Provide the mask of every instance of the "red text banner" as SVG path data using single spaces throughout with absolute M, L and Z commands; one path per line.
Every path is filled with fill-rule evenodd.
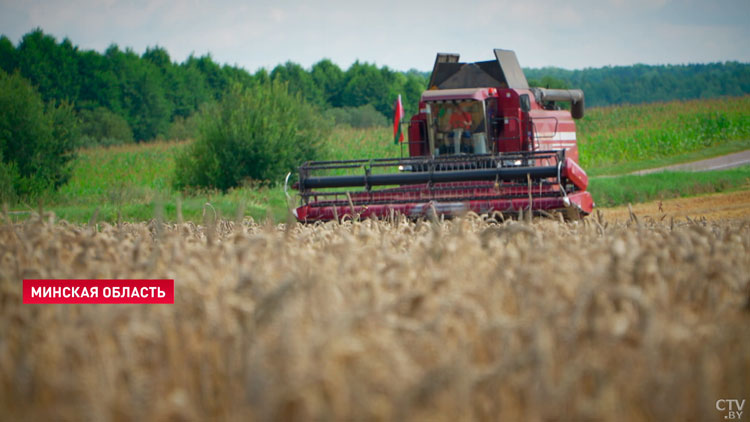
M 168 304 L 174 304 L 174 280 L 168 279 L 84 279 L 24 279 L 23 284 L 23 304 Z

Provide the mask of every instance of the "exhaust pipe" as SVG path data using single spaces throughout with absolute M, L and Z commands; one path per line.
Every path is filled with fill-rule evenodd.
M 575 90 L 559 89 L 555 89 L 535 88 L 533 89 L 537 103 L 552 101 L 559 102 L 571 102 L 571 114 L 574 119 L 581 119 L 584 115 L 584 94 L 582 90 L 574 89 Z

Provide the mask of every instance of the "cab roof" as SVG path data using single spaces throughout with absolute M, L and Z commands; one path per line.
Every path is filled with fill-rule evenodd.
M 462 88 L 460 89 L 449 89 L 431 90 L 425 91 L 422 95 L 422 101 L 430 101 L 428 102 L 443 101 L 474 100 L 481 101 L 495 95 L 489 91 L 495 91 L 495 88 Z

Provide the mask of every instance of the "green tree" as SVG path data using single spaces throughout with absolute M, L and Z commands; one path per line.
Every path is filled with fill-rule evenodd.
M 13 44 L 8 37 L 4 36 L 0 36 L 0 68 L 8 73 L 13 73 L 17 68 L 17 54 L 15 48 Z
M 214 101 L 216 97 L 212 92 L 204 75 L 197 66 L 191 65 L 186 61 L 178 66 L 179 71 L 177 75 L 176 88 L 179 92 L 174 98 L 174 105 L 175 107 L 173 119 L 177 116 L 185 118 L 196 112 L 202 104 L 209 102 Z
M 321 89 L 324 102 L 327 106 L 342 107 L 341 96 L 341 92 L 343 88 L 342 84 L 344 79 L 344 72 L 335 64 L 329 59 L 323 59 L 312 66 L 311 73 L 312 81 Z
M 279 65 L 274 68 L 270 75 L 271 79 L 277 81 L 287 83 L 290 93 L 294 94 L 298 94 L 308 102 L 317 105 L 322 105 L 326 102 L 320 86 L 316 83 L 312 76 L 303 67 L 298 64 L 288 61 L 283 65 Z
M 230 86 L 233 84 L 239 84 L 247 87 L 252 86 L 258 83 L 256 77 L 243 68 L 236 66 L 223 65 L 222 71 Z
M 111 48 L 106 52 L 116 74 L 123 111 L 137 141 L 143 141 L 153 139 L 160 135 L 166 134 L 171 120 L 173 106 L 166 97 L 164 78 L 160 71 L 153 63 L 143 60 L 131 50 L 121 51 Z
M 406 75 L 406 79 L 400 92 L 403 92 L 403 98 L 405 111 L 407 117 L 416 113 L 421 96 L 426 87 L 428 81 L 424 76 L 414 72 L 408 72 Z
M 553 76 L 548 75 L 544 75 L 541 80 L 531 79 L 527 80 L 530 87 L 537 87 L 551 89 L 570 89 L 569 82 L 561 78 L 557 78 Z
M 77 138 L 76 118 L 72 106 L 66 103 L 56 104 L 52 102 L 45 105 L 40 95 L 31 84 L 17 73 L 10 75 L 0 69 L 0 155 L 3 161 L 2 171 L 4 180 L 11 178 L 14 192 L 20 196 L 34 195 L 50 189 L 55 189 L 67 181 L 71 170 L 71 162 L 74 158 Z
M 167 51 L 160 47 L 148 48 L 141 58 L 151 64 L 152 70 L 157 69 L 163 84 L 164 97 L 171 112 L 169 120 L 173 120 L 177 117 L 186 118 L 195 112 L 201 104 L 213 99 L 208 91 L 205 78 L 196 68 L 190 67 L 183 68 L 172 62 Z M 163 134 L 163 121 L 158 130 Z
M 58 45 L 54 37 L 44 34 L 41 29 L 37 29 L 23 36 L 17 50 L 17 62 L 23 76 L 31 81 L 38 89 L 44 101 L 54 99 L 75 102 L 78 98 L 79 82 L 77 64 L 78 49 L 66 38 Z
M 345 72 L 345 81 L 342 93 L 342 105 L 349 107 L 357 107 L 367 104 L 371 104 L 381 113 L 385 115 L 391 114 L 393 107 L 393 102 L 396 97 L 391 88 L 396 79 L 392 72 L 386 68 L 379 69 L 373 64 L 356 62 Z
M 265 68 L 261 68 L 256 71 L 256 72 L 253 76 L 253 77 L 256 82 L 256 83 L 263 84 L 270 82 L 270 76 L 268 72 Z
M 0 153 L 0 204 L 11 204 L 17 202 L 17 195 L 15 187 L 15 182 L 20 179 L 15 163 L 11 161 L 6 162 L 3 158 L 1 150 Z
M 213 61 L 210 55 L 205 55 L 197 58 L 192 55 L 185 61 L 184 66 L 195 69 L 202 74 L 206 82 L 208 88 L 214 99 L 221 99 L 224 93 L 228 90 L 230 82 L 226 74 L 223 72 L 221 67 Z
M 92 110 L 98 107 L 104 107 L 114 113 L 123 117 L 127 115 L 123 105 L 120 83 L 117 75 L 113 69 L 111 58 L 119 51 L 117 46 L 113 45 L 108 48 L 106 55 L 102 55 L 94 51 L 87 51 L 80 54 L 78 60 L 78 67 L 81 83 L 79 94 L 79 99 L 76 105 L 78 109 L 87 109 Z
M 135 87 L 133 108 L 131 111 L 133 119 L 133 133 L 139 141 L 152 139 L 166 134 L 171 120 L 173 106 L 166 96 L 163 79 L 155 69 L 147 67 L 141 70 L 134 82 Z
M 98 107 L 93 110 L 82 110 L 79 114 L 81 122 L 80 125 L 81 145 L 86 146 L 92 146 L 101 145 L 106 146 L 133 142 L 133 133 L 126 120 L 122 117 L 113 113 L 104 107 Z
M 147 47 L 146 51 L 142 56 L 143 59 L 153 64 L 160 69 L 166 72 L 172 65 L 172 62 L 168 53 L 164 48 L 156 46 L 157 47 Z

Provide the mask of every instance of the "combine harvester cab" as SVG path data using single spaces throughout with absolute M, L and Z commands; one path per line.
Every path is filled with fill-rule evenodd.
M 408 121 L 408 143 L 402 143 L 402 159 L 371 158 L 358 160 L 305 162 L 299 169 L 299 179 L 293 186 L 299 190 L 301 205 L 292 211 L 300 222 L 338 220 L 347 216 L 385 218 L 398 214 L 414 218 L 436 215 L 455 216 L 471 211 L 480 214 L 501 213 L 505 215 L 528 213 L 548 215 L 561 211 L 567 217 L 584 216 L 592 212 L 594 205 L 591 195 L 586 191 L 588 178 L 579 165 L 574 119 L 583 118 L 584 100 L 583 91 L 530 88 L 513 51 L 495 49 L 496 60 L 473 63 L 460 63 L 456 54 L 438 54 L 427 91 L 422 94 L 418 113 Z M 571 111 L 558 109 L 557 102 L 571 102 Z

